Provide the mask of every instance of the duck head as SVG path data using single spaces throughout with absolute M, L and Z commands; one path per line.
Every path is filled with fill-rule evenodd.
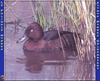
M 36 42 L 42 39 L 44 35 L 42 27 L 43 26 L 39 26 L 41 25 L 36 22 L 34 22 L 30 24 L 25 31 L 25 34 L 27 37 L 35 42 Z

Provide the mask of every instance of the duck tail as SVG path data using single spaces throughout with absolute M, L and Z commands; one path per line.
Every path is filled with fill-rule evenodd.
M 63 40 L 62 43 L 63 41 L 63 45 L 64 47 L 66 52 L 71 51 L 69 52 L 73 52 L 68 55 L 74 56 L 77 56 L 78 55 L 77 44 L 78 40 L 77 42 L 78 38 L 80 41 L 81 39 L 79 35 L 81 34 L 74 33 L 72 32 L 63 31 L 59 34 L 63 35 L 61 36 Z

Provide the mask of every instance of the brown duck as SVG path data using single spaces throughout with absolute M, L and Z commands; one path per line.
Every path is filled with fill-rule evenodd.
M 34 22 L 30 24 L 25 31 L 25 35 L 26 35 L 28 39 L 25 42 L 23 46 L 24 55 L 25 55 L 27 60 L 26 65 L 26 70 L 28 70 L 30 72 L 40 72 L 44 63 L 45 60 L 62 60 L 66 59 L 66 61 L 68 57 L 71 56 L 77 56 L 78 53 L 77 52 L 76 46 L 74 38 L 74 36 L 77 40 L 77 34 L 75 33 L 70 32 L 66 31 L 60 31 L 59 34 L 57 30 L 52 30 L 46 31 L 44 32 L 41 26 L 36 22 Z

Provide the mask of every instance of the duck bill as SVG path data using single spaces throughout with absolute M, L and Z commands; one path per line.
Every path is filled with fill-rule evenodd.
M 23 36 L 17 40 L 17 43 L 21 43 L 25 41 L 26 39 L 27 41 L 27 37 L 25 35 Z

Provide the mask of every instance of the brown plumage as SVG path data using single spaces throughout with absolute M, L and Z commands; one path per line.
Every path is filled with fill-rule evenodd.
M 64 60 L 63 51 L 62 53 L 62 48 L 58 32 L 57 30 L 52 30 L 44 32 L 43 31 L 42 27 L 37 23 L 36 22 L 32 22 L 34 23 L 30 24 L 25 31 L 25 34 L 28 38 L 28 40 L 26 40 L 23 46 L 24 53 L 27 59 L 26 66 L 28 71 L 32 72 L 36 72 L 41 70 L 42 68 L 42 67 L 44 60 Z M 75 35 L 77 38 L 76 33 L 74 33 L 66 31 L 60 31 L 61 40 L 62 42 L 65 53 L 65 58 L 67 59 L 69 55 L 75 56 L 77 55 L 77 51 L 75 42 L 74 37 Z

